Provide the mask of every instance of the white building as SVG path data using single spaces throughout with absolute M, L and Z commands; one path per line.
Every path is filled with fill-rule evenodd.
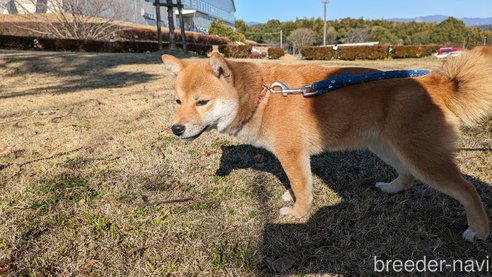
M 182 0 L 185 25 L 187 30 L 205 33 L 208 33 L 208 29 L 212 21 L 218 19 L 223 21 L 228 25 L 234 27 L 235 23 L 235 16 L 236 8 L 234 0 Z M 152 25 L 156 25 L 156 10 L 154 4 L 155 0 L 137 0 L 131 1 L 134 5 L 133 10 L 134 17 L 131 21 Z M 161 19 L 164 26 L 167 26 L 167 7 L 161 7 Z M 179 18 L 176 16 L 178 12 L 175 8 L 175 26 L 179 28 Z M 166 0 L 161 0 L 161 2 L 166 2 Z M 172 1 L 176 4 L 176 0 Z
M 187 30 L 204 33 L 208 33 L 208 29 L 212 21 L 218 19 L 223 21 L 230 26 L 234 26 L 236 8 L 234 0 L 182 0 L 185 26 Z M 156 10 L 154 4 L 156 0 L 110 0 L 115 1 L 124 6 L 126 11 L 123 20 L 150 25 L 156 25 Z M 12 14 L 26 12 L 35 13 L 33 12 L 44 13 L 50 10 L 49 5 L 54 0 L 0 0 L 0 14 Z M 161 19 L 163 26 L 168 26 L 167 7 L 161 6 Z M 179 27 L 179 17 L 177 16 L 177 8 L 174 15 L 175 27 Z M 65 1 L 84 1 L 82 0 L 62 0 Z M 167 0 L 159 0 L 163 3 Z M 176 0 L 172 1 L 176 4 Z

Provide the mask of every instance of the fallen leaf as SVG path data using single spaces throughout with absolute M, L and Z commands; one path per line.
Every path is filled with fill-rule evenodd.
M 11 151 L 12 147 L 8 147 L 4 148 L 0 148 L 0 157 L 3 156 L 8 156 L 12 153 Z
M 91 267 L 98 262 L 100 261 L 95 259 L 89 259 L 91 260 L 86 260 L 84 264 L 85 267 Z

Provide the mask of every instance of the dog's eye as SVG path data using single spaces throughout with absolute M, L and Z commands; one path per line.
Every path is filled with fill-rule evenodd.
M 181 105 L 181 100 L 177 99 L 176 98 L 176 103 L 179 105 Z
M 197 101 L 196 105 L 198 106 L 202 106 L 206 105 L 209 101 L 210 100 L 201 100 Z

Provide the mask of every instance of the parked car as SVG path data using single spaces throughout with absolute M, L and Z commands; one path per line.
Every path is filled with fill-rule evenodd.
M 443 58 L 445 58 L 449 56 L 456 56 L 461 54 L 465 50 L 464 48 L 456 47 L 444 47 L 440 48 L 435 56 L 440 59 Z

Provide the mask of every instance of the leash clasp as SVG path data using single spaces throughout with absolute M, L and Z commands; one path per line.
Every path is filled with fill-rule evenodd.
M 288 88 L 284 83 L 280 82 L 275 82 L 270 85 L 269 90 L 272 94 L 276 94 L 280 93 L 284 96 L 288 96 L 290 94 L 302 94 L 305 96 L 311 96 L 317 93 L 310 90 L 311 86 L 311 85 L 304 86 L 303 88 L 293 89 Z

